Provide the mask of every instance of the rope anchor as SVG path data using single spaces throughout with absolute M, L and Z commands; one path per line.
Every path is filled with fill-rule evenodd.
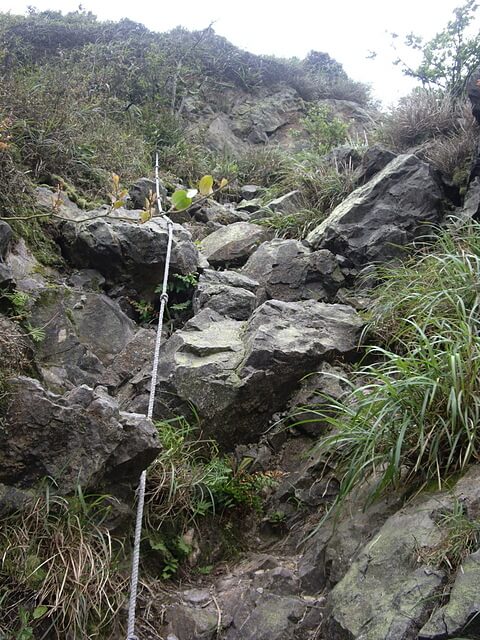
M 155 169 L 156 191 L 157 207 L 167 224 L 168 238 L 162 288 L 162 292 L 160 296 L 160 307 L 152 369 L 152 377 L 147 414 L 147 418 L 152 419 L 157 383 L 157 375 L 161 342 L 163 319 L 166 305 L 168 301 L 168 295 L 167 290 L 172 247 L 173 237 L 173 222 L 162 210 L 160 194 L 159 167 L 159 160 L 157 151 Z M 134 543 L 132 555 L 132 561 L 128 618 L 127 640 L 139 640 L 135 633 L 136 610 L 141 537 L 146 481 L 146 469 L 141 474 L 138 490 L 138 496 Z

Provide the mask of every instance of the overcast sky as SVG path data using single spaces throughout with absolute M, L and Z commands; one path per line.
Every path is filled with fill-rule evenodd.
M 352 78 L 371 84 L 374 95 L 387 105 L 409 91 L 413 84 L 392 63 L 396 56 L 390 45 L 391 39 L 388 33 L 395 32 L 401 35 L 411 32 L 430 38 L 445 26 L 455 7 L 463 4 L 464 0 L 292 0 L 283 4 L 278 0 L 208 0 L 203 2 L 199 0 L 102 0 L 98 2 L 83 0 L 82 6 L 96 14 L 99 18 L 116 20 L 126 17 L 144 24 L 154 31 L 165 31 L 180 25 L 190 29 L 201 29 L 213 22 L 215 31 L 237 45 L 254 53 L 269 54 L 284 57 L 303 57 L 311 50 L 325 51 L 342 63 Z M 0 9 L 14 13 L 24 13 L 28 4 L 40 9 L 59 9 L 65 12 L 77 9 L 80 0 L 0 0 Z M 371 49 L 379 53 L 374 61 L 365 59 Z

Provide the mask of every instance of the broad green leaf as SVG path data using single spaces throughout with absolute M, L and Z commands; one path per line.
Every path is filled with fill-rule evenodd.
M 140 214 L 140 219 L 141 223 L 144 223 L 150 220 L 152 216 L 152 215 L 150 211 L 142 211 Z
M 174 207 L 177 211 L 183 210 L 189 207 L 192 203 L 192 199 L 187 195 L 187 191 L 183 190 L 178 190 L 172 194 L 172 203 Z
M 202 196 L 207 196 L 213 193 L 213 177 L 210 175 L 205 175 L 200 179 L 198 187 L 199 191 Z
M 45 605 L 38 605 L 34 610 L 32 614 L 33 620 L 37 620 L 43 617 L 48 611 L 48 607 Z

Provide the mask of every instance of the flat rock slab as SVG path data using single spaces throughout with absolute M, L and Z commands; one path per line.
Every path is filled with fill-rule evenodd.
M 427 235 L 432 226 L 440 222 L 442 211 L 442 191 L 433 169 L 414 155 L 404 154 L 395 158 L 366 184 L 353 192 L 317 227 L 307 236 L 307 242 L 315 249 L 329 249 L 332 253 L 345 256 L 355 268 L 361 268 L 372 263 L 382 263 L 402 255 L 402 247 L 413 241 L 416 237 Z

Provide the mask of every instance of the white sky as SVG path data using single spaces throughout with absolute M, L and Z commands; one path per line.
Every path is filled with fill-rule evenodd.
M 284 4 L 277 0 L 204 0 L 156 0 L 103 0 L 99 2 L 83 0 L 81 5 L 103 19 L 117 20 L 126 17 L 144 24 L 154 31 L 165 31 L 180 25 L 190 29 L 202 29 L 215 20 L 214 30 L 236 45 L 254 53 L 269 54 L 285 57 L 296 56 L 302 58 L 311 50 L 325 51 L 341 63 L 352 78 L 372 85 L 374 95 L 387 105 L 409 91 L 415 83 L 403 76 L 398 68 L 391 64 L 397 55 L 390 47 L 391 40 L 388 33 L 392 31 L 402 35 L 412 31 L 429 38 L 444 27 L 451 17 L 453 8 L 463 4 L 463 0 L 290 0 Z M 0 0 L 0 10 L 23 14 L 30 3 L 39 10 L 50 9 L 69 11 L 78 9 L 79 0 Z M 367 60 L 366 56 L 371 49 L 379 53 L 374 61 Z

